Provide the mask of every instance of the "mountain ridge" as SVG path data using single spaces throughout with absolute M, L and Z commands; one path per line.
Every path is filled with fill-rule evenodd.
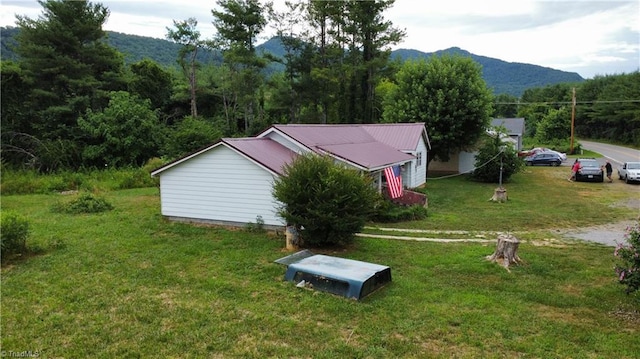
M 520 97 L 526 89 L 564 83 L 581 82 L 585 80 L 578 74 L 532 64 L 511 62 L 471 53 L 458 47 L 450 48 L 429 53 L 413 49 L 398 49 L 391 51 L 390 58 L 404 61 L 422 58 L 427 59 L 431 56 L 440 56 L 444 54 L 454 54 L 471 58 L 482 66 L 482 75 L 489 88 L 496 94 L 505 94 Z M 106 42 L 125 55 L 125 63 L 132 63 L 148 58 L 164 66 L 175 67 L 180 45 L 168 40 L 110 31 L 106 31 L 107 35 Z M 11 60 L 17 57 L 12 50 L 12 46 L 15 42 L 14 37 L 20 29 L 13 27 L 1 27 L 2 49 L 1 55 L 3 60 Z M 274 56 L 282 58 L 285 53 L 283 46 L 278 38 L 274 37 L 255 47 L 257 51 L 267 52 Z M 220 54 L 213 51 L 199 51 L 198 61 L 205 63 L 218 63 L 221 59 Z M 275 64 L 269 67 L 268 72 L 282 71 L 282 64 Z

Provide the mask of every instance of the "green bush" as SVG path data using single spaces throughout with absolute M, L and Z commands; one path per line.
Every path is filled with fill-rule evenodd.
M 614 255 L 622 261 L 615 268 L 616 275 L 618 276 L 619 283 L 627 286 L 626 291 L 628 294 L 638 291 L 640 288 L 640 220 L 634 226 L 627 228 L 625 236 L 626 244 L 619 244 L 615 250 Z
M 416 220 L 420 220 L 427 217 L 427 208 L 420 205 L 404 206 L 395 204 L 387 200 L 383 199 L 377 207 L 376 205 L 376 211 L 372 218 L 373 221 L 383 223 L 391 223 Z
M 291 165 L 286 166 L 284 175 L 275 180 L 273 191 L 274 197 L 283 204 L 278 213 L 289 224 L 301 228 L 300 235 L 305 245 L 314 246 L 328 246 L 346 244 L 353 240 L 354 234 L 360 231 L 373 213 L 376 200 L 379 196 L 372 184 L 370 177 L 354 169 L 349 169 L 335 163 L 333 159 L 327 156 L 312 155 L 299 156 Z
M 0 245 L 3 259 L 5 255 L 22 254 L 26 252 L 27 248 L 26 243 L 29 233 L 29 222 L 27 218 L 12 211 L 3 211 L 0 215 L 1 228 L 0 229 Z
M 121 171 L 119 180 L 117 183 L 117 189 L 128 189 L 139 188 L 152 187 L 157 186 L 158 182 L 158 178 L 152 178 L 149 172 L 143 168 L 125 171 Z
M 113 206 L 103 198 L 94 195 L 90 193 L 81 193 L 75 199 L 65 202 L 59 202 L 53 205 L 52 211 L 60 213 L 76 214 L 87 213 L 97 213 L 112 210 Z
M 499 183 L 501 177 L 503 183 L 508 181 L 511 176 L 519 171 L 523 165 L 523 161 L 518 157 L 516 152 L 512 145 L 503 143 L 499 135 L 494 136 L 486 136 L 483 142 L 476 157 L 475 168 L 471 175 L 472 179 L 482 182 L 493 183 Z M 500 176 L 502 168 L 502 177 Z

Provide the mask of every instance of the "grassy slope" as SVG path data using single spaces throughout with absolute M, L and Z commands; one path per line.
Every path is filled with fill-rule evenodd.
M 42 249 L 44 253 L 2 268 L 2 350 L 18 352 L 24 350 L 41 351 L 42 357 L 315 357 L 319 358 L 360 357 L 390 358 L 399 357 L 602 357 L 633 358 L 640 352 L 638 299 L 626 296 L 614 279 L 612 249 L 596 245 L 578 244 L 568 247 L 521 245 L 519 253 L 526 263 L 508 272 L 482 258 L 493 252 L 493 245 L 427 243 L 358 239 L 355 246 L 334 255 L 389 265 L 393 273 L 393 283 L 359 303 L 329 294 L 298 289 L 283 280 L 284 268 L 272 261 L 285 255 L 281 237 L 165 222 L 160 216 L 158 189 L 112 191 L 105 194 L 116 209 L 108 213 L 76 216 L 51 213 L 48 207 L 60 198 L 56 195 L 3 196 L 2 207 L 28 215 L 32 222 L 32 244 Z M 604 184 L 568 183 L 565 169 L 532 168 L 508 185 L 510 201 L 504 204 L 487 203 L 494 186 L 467 183 L 460 179 L 429 182 L 431 217 L 413 226 L 459 229 L 497 229 L 487 220 L 499 215 L 512 227 L 530 227 L 530 218 L 541 212 L 552 212 L 533 222 L 564 225 L 632 218 L 635 211 L 611 205 L 625 197 Z M 541 195 L 531 173 L 559 180 L 549 184 L 568 187 Z

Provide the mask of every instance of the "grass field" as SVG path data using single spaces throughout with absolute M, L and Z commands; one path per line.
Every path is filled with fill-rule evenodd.
M 358 237 L 352 247 L 328 252 L 334 255 L 391 266 L 394 282 L 360 302 L 299 288 L 283 280 L 285 267 L 272 262 L 285 255 L 283 236 L 168 222 L 162 219 L 157 187 L 102 192 L 116 209 L 91 216 L 53 213 L 49 208 L 65 196 L 50 194 L 2 196 L 2 210 L 16 210 L 31 219 L 30 245 L 38 253 L 2 266 L 1 349 L 5 354 L 30 351 L 44 358 L 418 358 L 637 358 L 639 353 L 640 297 L 627 295 L 615 279 L 613 248 L 583 243 L 539 246 L 525 240 L 518 251 L 524 263 L 508 271 L 483 259 L 494 250 L 494 244 L 410 242 Z M 394 224 L 402 228 L 481 231 L 528 230 L 527 240 L 553 237 L 555 229 L 606 223 L 637 218 L 639 209 L 627 206 L 628 201 L 640 198 L 640 187 L 614 183 L 573 183 L 566 180 L 568 168 L 528 168 L 506 185 L 510 200 L 503 204 L 488 202 L 495 186 L 476 183 L 457 178 L 430 181 L 424 190 L 429 196 L 429 217 L 422 221 Z

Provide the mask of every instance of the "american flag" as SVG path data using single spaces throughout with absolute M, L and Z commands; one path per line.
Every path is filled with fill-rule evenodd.
M 390 197 L 394 199 L 402 196 L 403 194 L 402 178 L 400 174 L 400 166 L 396 166 L 392 167 L 388 167 L 384 169 L 384 173 L 387 181 L 388 190 L 389 190 Z

